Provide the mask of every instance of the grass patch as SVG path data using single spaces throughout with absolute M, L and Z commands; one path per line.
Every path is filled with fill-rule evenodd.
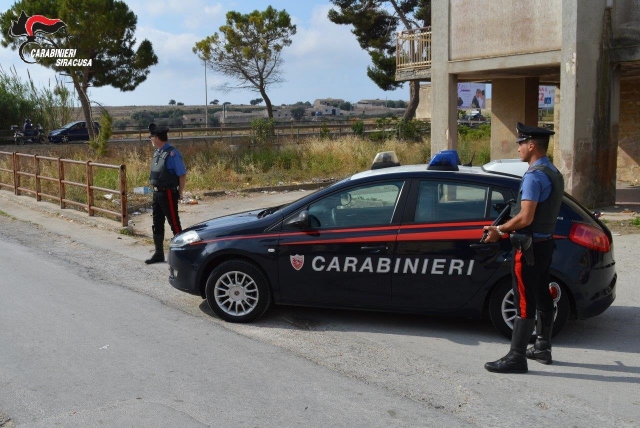
M 135 234 L 132 228 L 127 226 L 120 229 L 119 233 L 122 235 L 131 236 L 135 236 Z
M 188 171 L 186 190 L 192 193 L 217 189 L 240 190 L 249 187 L 271 186 L 330 178 L 339 179 L 370 168 L 375 155 L 382 151 L 395 151 L 402 165 L 427 163 L 431 157 L 430 140 L 426 138 L 419 142 L 400 140 L 394 137 L 375 142 L 356 134 L 333 139 L 314 138 L 301 144 L 253 144 L 250 137 L 229 142 L 193 142 L 169 141 L 181 152 Z M 148 142 L 111 145 L 105 154 L 99 157 L 88 145 L 50 146 L 39 148 L 39 154 L 52 157 L 82 161 L 92 160 L 103 164 L 126 165 L 127 186 L 130 202 L 136 195 L 131 194 L 134 187 L 149 186 L 149 171 L 153 148 Z M 473 165 L 479 165 L 489 161 L 490 126 L 461 130 L 458 146 L 462 162 L 467 163 L 474 156 Z M 113 189 L 119 186 L 119 172 L 114 169 L 93 168 L 94 186 Z M 65 180 L 83 184 L 86 180 L 86 165 L 69 165 L 65 170 Z M 40 161 L 40 174 L 58 178 L 57 163 L 52 161 Z M 79 187 L 67 186 L 67 197 L 84 203 L 86 199 L 86 191 Z M 110 202 L 104 199 L 102 193 L 96 191 L 95 199 L 98 206 L 108 207 L 113 210 L 116 197 Z M 56 183 L 41 181 L 46 193 L 57 194 Z M 25 158 L 20 169 L 31 172 L 34 168 Z M 0 164 L 5 163 L 10 159 L 0 159 Z

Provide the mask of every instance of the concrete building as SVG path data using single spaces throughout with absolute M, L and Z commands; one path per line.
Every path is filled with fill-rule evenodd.
M 635 182 L 640 178 L 640 11 L 637 0 L 531 0 L 523 3 L 510 0 L 431 0 L 433 28 L 399 34 L 398 40 L 396 81 L 418 80 L 431 82 L 432 152 L 457 146 L 457 82 L 484 82 L 492 84 L 491 157 L 496 158 L 516 157 L 515 125 L 518 121 L 531 125 L 537 123 L 538 85 L 555 85 L 555 117 L 554 162 L 565 176 L 566 191 L 593 208 L 615 203 L 616 180 Z

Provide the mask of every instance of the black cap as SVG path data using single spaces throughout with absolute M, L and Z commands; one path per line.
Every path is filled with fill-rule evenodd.
M 164 126 L 158 126 L 154 123 L 150 123 L 148 128 L 151 136 L 163 134 L 163 133 L 166 134 L 169 130 L 169 128 Z
M 548 140 L 550 136 L 555 134 L 555 132 L 547 129 L 534 126 L 527 126 L 519 122 L 518 121 L 516 127 L 518 135 L 518 139 L 516 141 L 518 144 L 522 142 L 530 139 L 543 140 Z

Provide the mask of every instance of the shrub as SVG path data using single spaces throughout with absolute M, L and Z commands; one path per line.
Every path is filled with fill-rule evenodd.
M 111 116 L 107 111 L 103 109 L 99 123 L 100 125 L 100 132 L 96 135 L 94 139 L 89 142 L 89 146 L 96 152 L 98 156 L 104 156 L 107 152 L 108 142 L 111 137 L 112 133 L 112 124 L 113 120 Z
M 358 120 L 353 124 L 351 128 L 354 134 L 360 136 L 364 135 L 365 125 L 364 127 L 364 122 L 360 120 Z
M 270 140 L 274 133 L 274 120 L 265 118 L 255 118 L 251 123 L 253 142 L 257 144 L 262 144 L 266 143 Z

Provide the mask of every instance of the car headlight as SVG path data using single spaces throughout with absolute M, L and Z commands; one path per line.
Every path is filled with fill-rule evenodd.
M 176 248 L 181 247 L 198 242 L 202 240 L 200 236 L 199 236 L 197 232 L 192 230 L 178 235 L 173 238 L 170 243 L 170 247 Z

